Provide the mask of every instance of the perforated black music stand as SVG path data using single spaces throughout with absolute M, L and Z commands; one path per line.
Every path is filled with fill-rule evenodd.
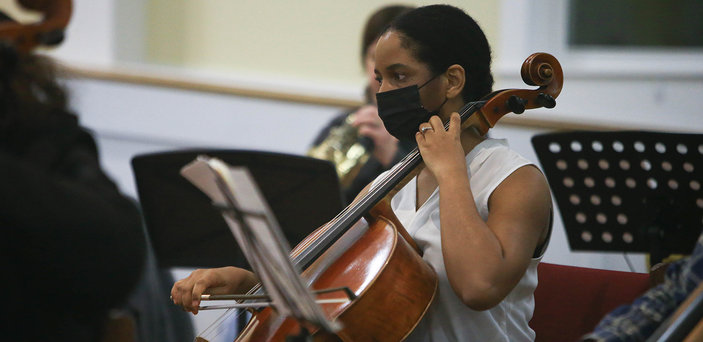
M 600 132 L 577 131 L 537 135 L 532 138 L 532 143 L 544 170 L 562 216 L 571 250 L 587 251 L 626 252 L 650 253 L 650 261 L 653 265 L 672 253 L 690 254 L 703 226 L 703 134 L 678 134 L 636 131 Z
M 294 246 L 315 229 L 331 219 L 342 210 L 342 196 L 336 171 L 331 163 L 313 158 L 268 152 L 232 150 L 183 150 L 139 155 L 132 158 L 132 166 L 145 222 L 160 267 L 214 267 L 229 266 L 248 267 L 247 262 L 221 215 L 204 193 L 180 175 L 180 169 L 202 154 L 218 158 L 232 166 L 246 166 L 253 176 L 291 246 Z

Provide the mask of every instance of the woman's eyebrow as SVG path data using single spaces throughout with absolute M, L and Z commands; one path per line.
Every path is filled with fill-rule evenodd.
M 407 65 L 400 63 L 397 63 L 390 65 L 387 67 L 386 66 L 386 70 L 390 71 L 402 68 L 407 67 Z
M 400 63 L 397 63 L 390 65 L 385 68 L 386 71 L 394 71 L 400 69 L 407 68 L 408 66 L 404 64 Z M 380 72 L 378 69 L 374 69 L 374 73 L 376 74 L 380 74 Z

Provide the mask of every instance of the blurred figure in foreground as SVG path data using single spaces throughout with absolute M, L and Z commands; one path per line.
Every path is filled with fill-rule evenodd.
M 22 24 L 0 11 L 0 225 L 3 235 L 0 245 L 4 275 L 3 291 L 10 300 L 5 302 L 9 310 L 2 322 L 3 340 L 18 341 L 99 341 L 114 336 L 114 331 L 106 332 L 111 313 L 117 310 L 135 312 L 126 305 L 143 300 L 142 294 L 153 291 L 154 268 L 145 269 L 148 247 L 139 211 L 134 202 L 120 193 L 117 187 L 100 167 L 97 148 L 92 135 L 78 123 L 78 117 L 69 111 L 67 94 L 57 81 L 53 61 L 34 53 L 34 48 L 41 45 L 55 45 L 61 42 L 71 14 L 71 0 L 40 1 L 23 0 L 18 3 L 25 8 L 41 12 L 45 17 L 38 23 Z M 134 318 L 130 333 L 144 341 L 151 340 L 141 328 L 144 317 Z M 168 299 L 166 292 L 159 292 L 164 302 Z

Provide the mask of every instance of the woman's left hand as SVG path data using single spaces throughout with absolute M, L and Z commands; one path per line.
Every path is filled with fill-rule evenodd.
M 367 105 L 359 109 L 355 114 L 355 118 L 352 126 L 356 127 L 360 136 L 369 137 L 374 142 L 373 155 L 385 168 L 390 166 L 398 150 L 398 140 L 389 133 L 385 128 L 382 121 L 379 116 L 377 107 L 372 105 Z
M 418 133 L 416 133 L 416 140 L 425 164 L 439 182 L 440 177 L 446 176 L 466 174 L 465 155 L 460 139 L 461 129 L 461 121 L 458 113 L 451 113 L 450 119 L 450 123 L 447 131 L 444 130 L 444 126 L 441 119 L 437 116 L 432 116 L 428 122 L 420 124 Z

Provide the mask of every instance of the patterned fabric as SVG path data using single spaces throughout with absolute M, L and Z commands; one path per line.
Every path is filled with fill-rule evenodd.
M 610 313 L 600 322 L 592 333 L 584 337 L 584 340 L 593 341 L 642 341 L 649 337 L 678 307 L 697 286 L 703 278 L 703 232 L 699 237 L 691 256 L 677 261 L 668 266 L 664 282 L 658 286 L 651 289 L 631 304 L 618 307 Z

